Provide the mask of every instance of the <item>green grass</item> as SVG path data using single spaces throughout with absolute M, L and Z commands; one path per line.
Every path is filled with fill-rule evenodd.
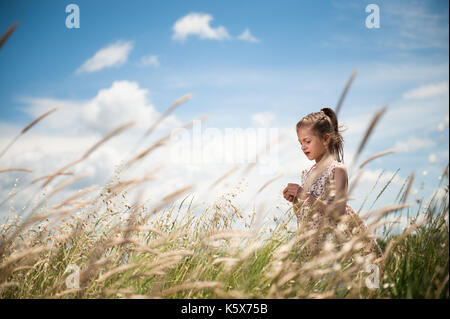
M 302 244 L 296 240 L 295 230 L 289 228 L 294 217 L 291 209 L 280 216 L 270 232 L 266 227 L 255 233 L 250 232 L 251 224 L 244 229 L 245 233 L 233 232 L 233 226 L 243 221 L 237 214 L 217 204 L 204 210 L 202 214 L 193 214 L 190 206 L 172 206 L 150 217 L 144 208 L 130 220 L 121 223 L 114 220 L 115 212 L 110 210 L 94 211 L 86 207 L 80 217 L 67 217 L 49 229 L 48 222 L 42 219 L 22 230 L 14 238 L 10 238 L 20 222 L 11 222 L 2 228 L 3 247 L 0 262 L 0 298 L 130 298 L 137 297 L 162 298 L 449 298 L 449 285 L 448 185 L 446 196 L 434 199 L 410 222 L 413 226 L 417 218 L 426 216 L 425 222 L 408 232 L 393 237 L 385 230 L 385 236 L 377 240 L 385 254 L 381 268 L 382 272 L 378 289 L 368 289 L 365 284 L 365 261 L 359 263 L 353 258 L 336 257 L 326 261 L 320 259 L 331 255 L 323 250 L 313 260 L 313 267 L 302 261 Z M 76 290 L 68 290 L 65 283 L 68 273 L 64 273 L 69 264 L 76 264 L 81 270 L 81 288 Z M 129 224 L 133 229 L 126 237 L 122 226 Z M 38 253 L 31 249 L 48 245 L 46 249 Z M 9 262 L 22 251 L 30 252 Z M 150 227 L 152 231 L 136 229 L 143 226 Z M 119 192 L 111 201 L 121 197 Z M 130 241 L 119 241 L 125 237 Z

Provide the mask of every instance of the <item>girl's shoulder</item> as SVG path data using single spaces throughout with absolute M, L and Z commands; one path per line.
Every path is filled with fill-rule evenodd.
M 344 173 L 346 174 L 347 170 L 345 165 L 343 163 L 339 162 L 336 160 L 334 160 L 330 165 L 328 169 L 329 174 L 332 179 L 334 179 L 334 174 L 335 176 L 336 169 L 340 170 Z

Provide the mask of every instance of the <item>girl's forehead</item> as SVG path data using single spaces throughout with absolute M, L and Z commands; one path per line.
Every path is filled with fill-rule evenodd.
M 302 127 L 297 130 L 297 134 L 299 138 L 314 137 L 315 135 L 313 131 L 310 127 Z

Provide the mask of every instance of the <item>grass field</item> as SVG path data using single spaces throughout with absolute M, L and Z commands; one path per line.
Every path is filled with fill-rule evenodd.
M 448 165 L 440 180 L 446 191 L 419 208 L 409 219 L 409 226 L 399 235 L 390 235 L 391 224 L 384 223 L 384 217 L 395 212 L 399 215 L 404 212 L 410 185 L 407 180 L 397 197 L 398 201 L 372 213 L 377 216 L 369 226 L 371 233 L 376 229 L 383 229 L 383 237 L 377 239 L 384 255 L 377 260 L 365 258 L 358 254 L 359 245 L 370 232 L 355 237 L 338 248 L 326 242 L 312 259 L 305 259 L 303 252 L 316 233 L 299 233 L 290 226 L 295 218 L 292 207 L 270 222 L 256 228 L 255 221 L 256 211 L 247 217 L 232 204 L 232 195 L 203 208 L 193 207 L 188 187 L 180 189 L 162 199 L 161 205 L 150 209 L 141 203 L 128 203 L 125 199 L 128 191 L 147 179 L 120 181 L 120 168 L 111 182 L 103 187 L 99 197 L 86 199 L 90 186 L 52 207 L 45 206 L 45 197 L 26 217 L 10 216 L 0 228 L 0 298 L 449 298 Z M 44 183 L 64 172 L 64 168 L 42 179 Z M 138 155 L 128 163 L 134 163 L 144 157 Z M 371 265 L 377 265 L 378 275 L 375 270 Z M 387 183 L 382 191 L 390 188 Z
M 418 210 L 409 214 L 409 225 L 401 234 L 391 235 L 392 224 L 386 224 L 386 217 L 394 213 L 399 216 L 405 213 L 408 196 L 414 176 L 406 180 L 395 203 L 387 203 L 383 209 L 373 211 L 369 231 L 354 237 L 337 247 L 326 240 L 312 259 L 305 259 L 304 251 L 317 233 L 299 232 L 291 226 L 295 218 L 292 207 L 269 222 L 265 221 L 260 228 L 255 221 L 258 212 L 248 215 L 233 206 L 233 195 L 203 207 L 193 206 L 189 186 L 179 189 L 161 199 L 160 204 L 149 208 L 139 201 L 130 203 L 126 200 L 127 193 L 144 182 L 154 178 L 153 171 L 149 175 L 130 180 L 121 180 L 120 169 L 116 172 L 115 178 L 101 189 L 100 195 L 91 198 L 92 187 L 88 187 L 52 206 L 46 205 L 48 199 L 77 180 L 77 176 L 66 176 L 69 169 L 87 158 L 107 141 L 130 127 L 129 123 L 112 131 L 78 158 L 57 170 L 54 174 L 36 179 L 44 187 L 58 177 L 68 178 L 48 194 L 24 216 L 10 215 L 0 227 L 0 298 L 449 298 L 449 249 L 448 164 L 442 175 L 440 188 L 445 194 L 436 192 L 432 200 L 419 206 Z M 361 242 L 377 229 L 383 229 L 382 236 L 377 240 L 384 254 L 376 260 L 360 256 Z M 167 135 L 125 162 L 125 167 L 133 166 L 169 139 Z M 0 152 L 0 159 L 19 138 L 57 109 L 52 109 L 31 122 Z M 382 110 L 374 116 L 357 151 L 359 155 L 382 114 Z M 174 109 L 184 101 L 186 97 L 174 103 L 149 129 L 147 135 Z M 0 174 L 30 170 L 16 167 L 0 168 Z M 0 48 L 16 28 L 14 24 L 0 40 Z M 336 108 L 339 109 L 353 78 L 353 73 Z M 383 201 L 382 193 L 390 188 L 389 181 L 375 200 Z M 13 191 L 8 198 L 0 200 L 3 205 L 15 196 Z M 375 155 L 364 162 L 361 167 L 371 160 L 388 153 Z M 339 225 L 332 231 L 339 232 Z

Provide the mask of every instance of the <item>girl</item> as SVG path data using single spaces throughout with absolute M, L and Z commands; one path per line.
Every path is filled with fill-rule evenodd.
M 338 128 L 338 122 L 335 112 L 329 108 L 324 108 L 319 112 L 314 112 L 302 118 L 296 125 L 297 136 L 303 152 L 309 160 L 314 160 L 315 164 L 308 170 L 302 170 L 301 184 L 289 184 L 283 191 L 284 198 L 293 203 L 293 208 L 297 217 L 299 231 L 315 230 L 316 235 L 312 244 L 305 247 L 305 257 L 310 257 L 318 252 L 325 241 L 331 238 L 339 247 L 339 243 L 349 240 L 352 236 L 361 234 L 367 230 L 367 226 L 346 202 L 348 182 L 347 172 L 343 163 L 343 139 Z M 381 250 L 375 240 L 366 237 L 362 239 L 363 247 L 358 251 L 363 255 L 377 257 L 381 257 Z

